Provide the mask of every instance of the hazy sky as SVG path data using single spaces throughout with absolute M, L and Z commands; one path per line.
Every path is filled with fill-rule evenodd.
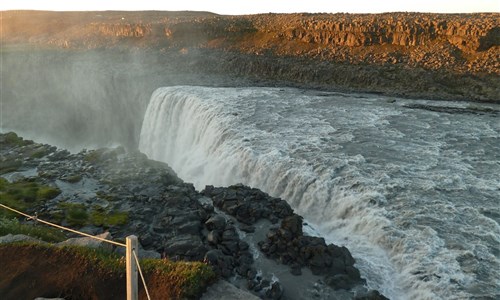
M 398 11 L 405 11 L 459 13 L 468 12 L 500 12 L 500 0 L 399 0 L 383 0 L 379 1 L 369 0 L 345 0 L 341 1 L 327 0 L 302 0 L 298 1 L 282 0 L 197 0 L 90 0 L 83 1 L 62 0 L 0 0 L 0 10 L 23 9 L 52 10 L 186 10 L 209 11 L 221 14 L 245 14 L 275 12 L 340 12 L 363 13 L 372 13 Z

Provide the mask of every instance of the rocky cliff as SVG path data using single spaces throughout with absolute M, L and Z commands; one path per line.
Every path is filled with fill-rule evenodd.
M 42 46 L 76 49 L 106 49 L 121 46 L 184 54 L 204 52 L 203 56 L 218 55 L 213 68 L 235 71 L 232 61 L 227 57 L 238 60 L 239 75 L 250 75 L 275 81 L 284 80 L 300 84 L 358 90 L 366 83 L 368 87 L 360 90 L 388 93 L 387 84 L 379 84 L 375 82 L 392 80 L 390 86 L 395 86 L 396 94 L 421 96 L 415 91 L 411 91 L 413 82 L 423 75 L 438 83 L 422 83 L 420 89 L 425 95 L 435 93 L 434 98 L 481 100 L 499 100 L 500 50 L 500 13 L 470 14 L 432 14 L 412 13 L 360 14 L 269 14 L 238 16 L 224 16 L 200 12 L 50 12 L 10 11 L 3 13 L 3 45 L 26 43 Z M 299 65 L 301 75 L 291 75 L 287 71 L 276 73 L 267 61 L 288 59 Z M 350 77 L 361 77 L 347 80 L 332 79 L 321 71 L 326 68 L 328 73 L 339 72 L 338 65 L 347 65 L 349 70 L 341 70 Z M 372 69 L 369 75 L 364 74 L 351 76 L 367 66 Z M 393 79 L 381 74 L 388 71 L 398 77 Z M 295 64 L 284 69 L 298 69 Z M 313 78 L 309 78 L 312 66 Z M 452 86 L 459 82 L 461 87 Z
M 0 203 L 31 214 L 37 214 L 39 218 L 94 235 L 106 233 L 121 241 L 130 234 L 138 236 L 140 245 L 139 256 L 158 258 L 162 256 L 172 261 L 205 261 L 219 277 L 233 281 L 262 299 L 309 299 L 316 296 L 322 299 L 387 299 L 375 291 L 368 291 L 351 254 L 347 248 L 326 243 L 324 238 L 308 236 L 302 231 L 303 221 L 284 199 L 272 197 L 262 191 L 239 185 L 224 188 L 208 186 L 201 192 L 196 191 L 192 184 L 184 183 L 167 164 L 150 160 L 142 153 L 125 151 L 123 147 L 112 149 L 84 150 L 76 154 L 48 145 L 25 140 L 12 132 L 0 135 Z M 67 293 L 71 299 L 105 299 L 110 296 L 98 285 L 96 291 L 87 291 L 79 287 L 96 286 L 95 277 L 88 278 L 89 269 L 78 267 L 68 262 L 81 277 L 70 275 L 67 268 L 54 268 L 63 274 L 83 280 L 84 284 L 78 285 L 77 280 L 59 281 L 61 277 L 57 274 L 44 272 L 47 281 L 37 279 L 46 264 L 28 264 L 14 272 L 16 264 L 7 264 L 7 269 L 0 270 L 0 299 L 27 299 L 39 295 Z M 187 288 L 193 295 L 175 297 L 171 287 L 152 277 L 149 282 L 157 289 L 156 299 L 196 299 L 200 291 Z M 58 258 L 68 261 L 68 253 L 51 255 L 50 250 L 37 258 L 53 262 Z M 2 225 L 18 215 L 6 215 L 4 209 L 0 207 L 0 229 L 5 230 Z M 94 275 L 111 280 L 111 291 L 115 292 L 117 276 L 105 276 L 96 270 Z M 14 251 L 0 247 L 0 258 L 11 256 Z M 32 281 L 32 290 L 26 291 L 19 282 Z M 82 245 L 74 240 L 62 245 Z M 114 253 L 123 254 L 123 248 L 115 248 Z M 175 274 L 170 279 L 178 283 Z M 33 252 L 24 252 L 26 258 Z M 21 218 L 17 223 L 26 221 Z

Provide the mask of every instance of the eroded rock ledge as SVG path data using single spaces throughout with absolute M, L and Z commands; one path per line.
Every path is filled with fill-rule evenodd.
M 55 12 L 12 11 L 3 13 L 3 45 L 32 45 L 70 49 L 114 49 L 118 47 L 152 50 L 165 55 L 164 59 L 176 69 L 188 68 L 209 74 L 235 74 L 278 84 L 368 92 L 379 92 L 392 95 L 438 99 L 486 101 L 500 101 L 500 26 L 498 13 L 469 14 L 434 14 L 412 13 L 360 14 L 268 14 L 241 16 L 225 16 L 201 12 Z
M 303 235 L 302 218 L 294 213 L 285 200 L 272 197 L 259 190 L 240 185 L 225 188 L 208 186 L 200 193 L 190 184 L 182 182 L 166 164 L 150 160 L 142 153 L 126 153 L 123 148 L 91 150 L 73 154 L 55 147 L 24 140 L 13 133 L 0 134 L 0 173 L 3 187 L 18 183 L 35 183 L 58 190 L 41 201 L 19 202 L 30 215 L 36 213 L 41 218 L 93 234 L 108 232 L 118 241 L 130 234 L 136 234 L 149 257 L 161 256 L 173 260 L 202 260 L 211 265 L 220 276 L 264 299 L 299 299 L 316 297 L 320 299 L 385 299 L 378 292 L 366 290 L 364 282 L 355 266 L 355 260 L 346 248 L 326 244 L 323 238 Z M 275 270 L 288 270 L 282 274 L 269 272 L 265 268 Z

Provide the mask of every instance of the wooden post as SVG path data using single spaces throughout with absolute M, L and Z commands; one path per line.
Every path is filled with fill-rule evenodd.
M 132 235 L 127 237 L 126 238 L 126 263 L 127 295 L 127 300 L 138 300 L 138 274 L 136 262 L 134 257 L 132 251 L 135 251 L 136 255 L 138 254 L 138 240 L 136 236 Z

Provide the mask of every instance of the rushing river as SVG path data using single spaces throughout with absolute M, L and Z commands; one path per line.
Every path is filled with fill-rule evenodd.
M 348 246 L 370 288 L 375 288 L 392 299 L 498 299 L 500 295 L 500 120 L 499 106 L 474 104 L 475 109 L 468 109 L 468 103 L 442 102 L 392 99 L 368 95 L 352 95 L 288 89 L 256 88 L 214 88 L 182 86 L 158 89 L 153 95 L 144 118 L 140 139 L 140 149 L 151 158 L 168 162 L 184 181 L 192 182 L 199 190 L 208 184 L 224 186 L 241 182 L 287 200 L 298 213 L 304 216 L 311 227 L 330 242 Z

